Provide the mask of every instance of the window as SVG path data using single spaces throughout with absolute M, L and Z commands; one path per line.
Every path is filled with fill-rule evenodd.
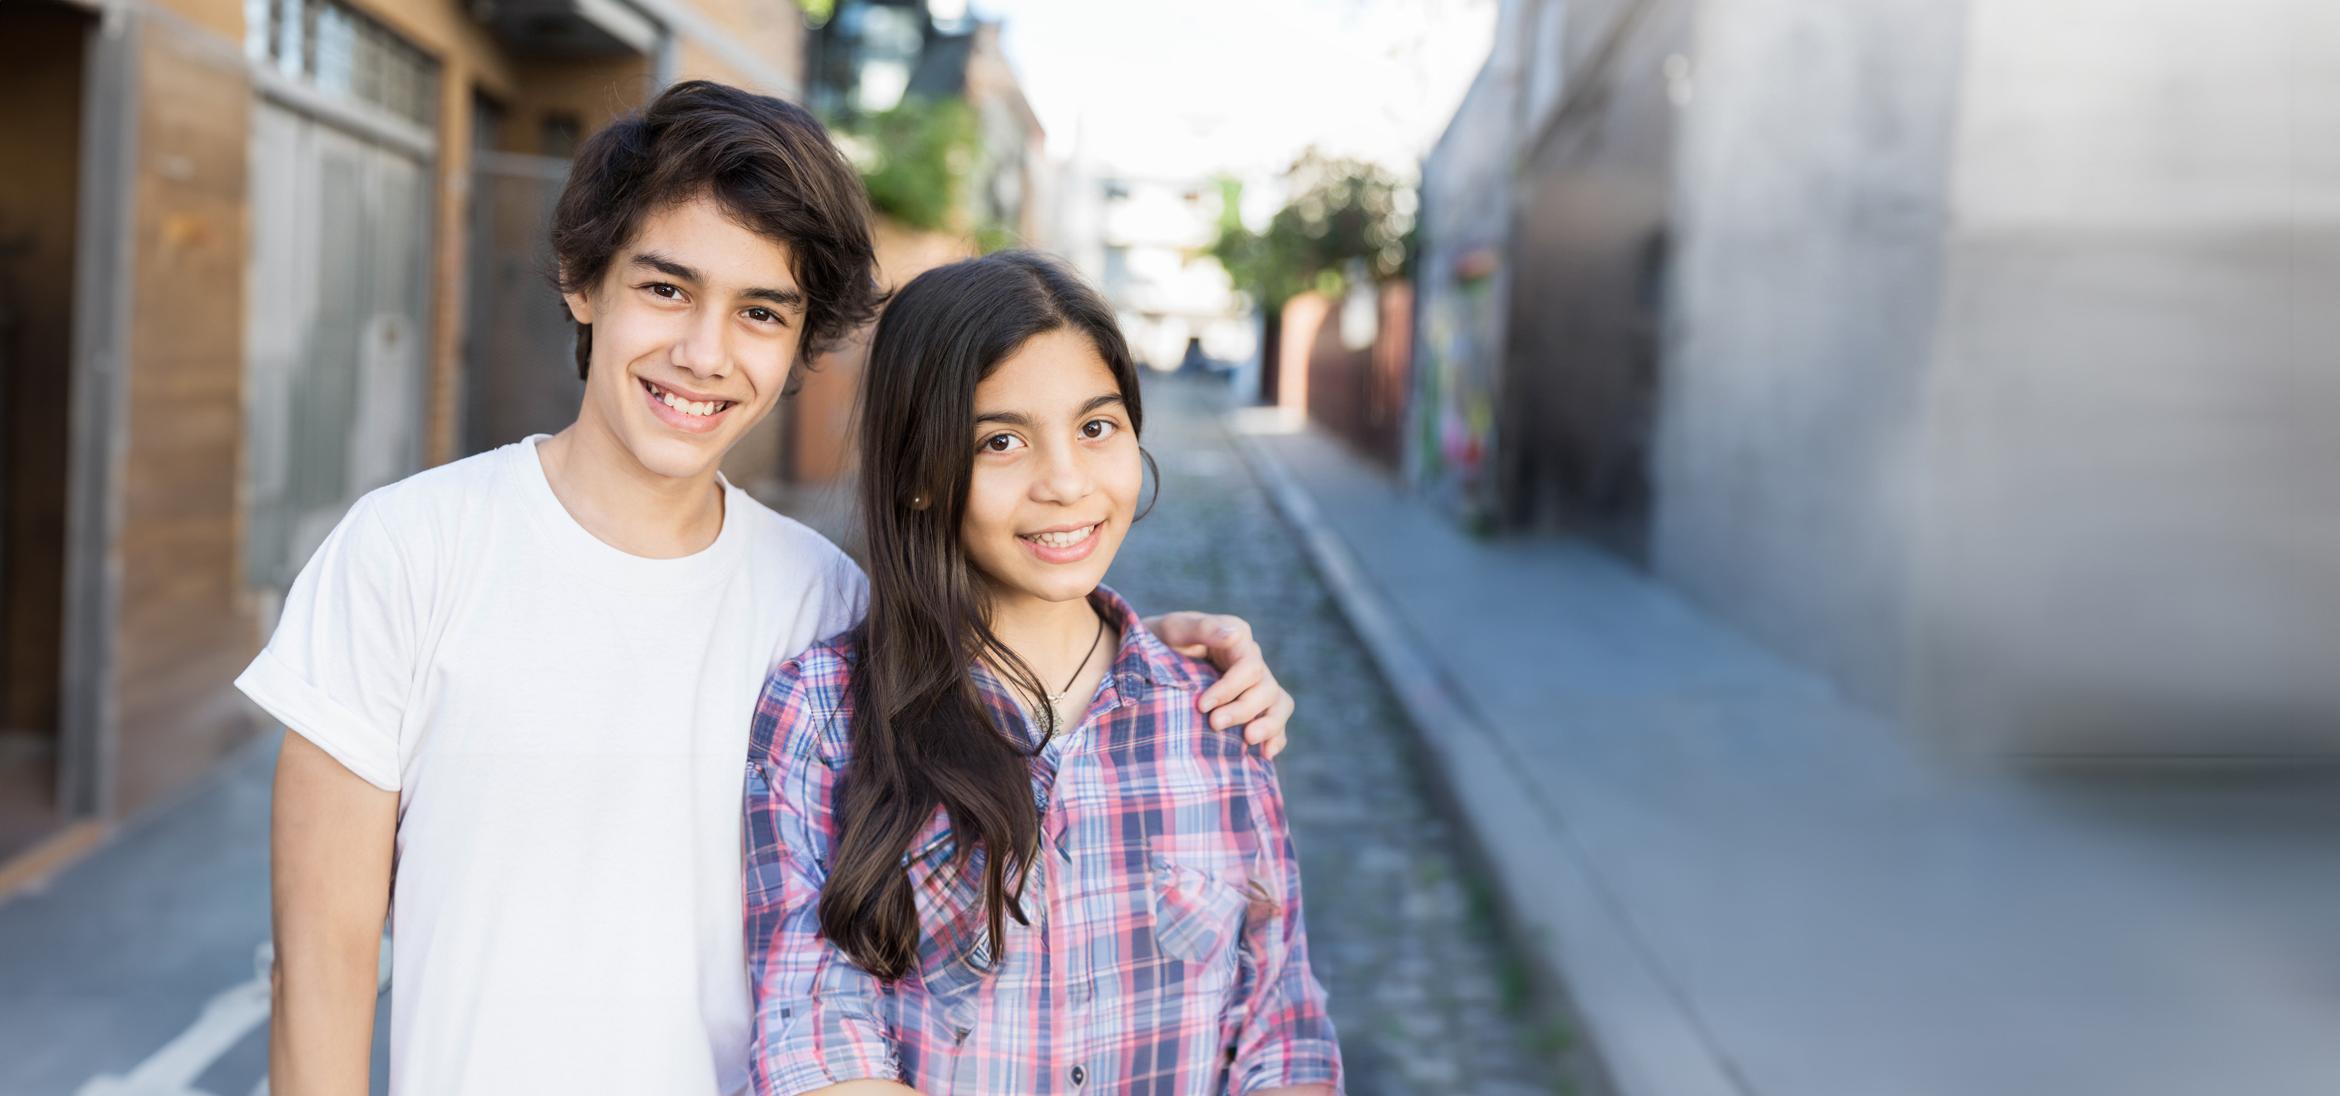
M 418 125 L 435 128 L 437 104 L 437 65 L 427 55 L 379 23 L 336 0 L 247 0 L 248 51 L 257 60 L 323 91 L 379 108 Z

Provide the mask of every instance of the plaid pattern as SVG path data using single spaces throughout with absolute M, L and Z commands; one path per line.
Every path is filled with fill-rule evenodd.
M 1034 758 L 1034 796 L 1042 805 L 1043 852 L 1024 893 L 1029 926 L 1008 918 L 1004 956 L 998 963 L 979 907 L 981 848 L 965 873 L 949 863 L 956 844 L 939 810 L 905 859 L 923 929 L 919 971 L 892 984 L 880 983 L 819 936 L 817 906 L 836 834 L 834 807 L 849 753 L 851 642 L 842 637 L 775 668 L 754 721 L 746 794 L 746 934 L 754 994 L 752 1071 L 759 1094 L 792 1094 L 855 1078 L 899 1079 L 925 1093 L 1131 1093 L 1202 1096 L 1307 1084 L 1340 1085 L 1340 1057 L 1321 986 L 1309 972 L 1297 867 L 1274 771 L 1233 732 L 1212 731 L 1196 704 L 1209 672 L 1163 646 L 1120 598 L 1102 587 L 1093 600 L 1122 630 L 1120 648 L 1085 721 Z M 977 681 L 1001 725 L 1036 734 L 999 681 L 978 668 Z

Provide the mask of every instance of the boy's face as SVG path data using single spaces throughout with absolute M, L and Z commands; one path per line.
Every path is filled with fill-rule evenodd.
M 598 285 L 588 292 L 563 295 L 574 318 L 593 327 L 590 363 L 580 422 L 603 427 L 648 473 L 687 480 L 712 475 L 726 451 L 770 411 L 789 375 L 804 323 L 804 299 L 794 280 L 788 247 L 736 223 L 710 198 L 702 196 L 648 215 L 634 238 L 615 257 Z
M 976 451 L 960 533 L 965 552 L 1001 595 L 1061 602 L 1085 597 L 1100 584 L 1133 518 L 1143 479 L 1142 457 L 1115 377 L 1087 337 L 1068 329 L 1036 335 L 977 385 L 975 396 L 976 419 L 967 442 Z

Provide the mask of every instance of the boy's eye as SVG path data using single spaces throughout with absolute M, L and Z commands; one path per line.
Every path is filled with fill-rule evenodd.
M 769 309 L 758 307 L 749 309 L 748 314 L 751 319 L 759 323 L 776 323 L 781 322 L 781 317 Z
M 650 283 L 644 287 L 654 295 L 663 299 L 676 300 L 681 299 L 681 291 L 678 287 L 668 283 Z
M 1111 436 L 1118 428 L 1118 424 L 1111 420 L 1102 418 L 1090 420 L 1082 425 L 1081 430 L 1083 438 L 1090 440 L 1100 440 Z
M 1008 433 L 999 433 L 985 438 L 981 445 L 983 451 L 993 453 L 1006 453 L 1022 447 L 1024 443 L 1020 438 Z

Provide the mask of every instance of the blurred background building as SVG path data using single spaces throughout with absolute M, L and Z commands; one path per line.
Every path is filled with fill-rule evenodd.
M 1236 293 L 1225 269 L 1207 255 L 1233 193 L 1212 177 L 1154 178 L 1108 173 L 1077 156 L 1062 167 L 1063 184 L 1055 212 L 1068 224 L 1063 234 L 1066 256 L 1084 269 L 1117 306 L 1119 323 L 1140 363 L 1168 371 L 1191 362 L 1234 368 L 1257 354 L 1257 325 L 1248 306 Z
M 2300 138 L 2340 132 L 2333 9 L 2271 0 L 2237 8 L 2155 4 L 2152 19 L 2122 18 L 2119 5 L 1698 3 L 1693 0 L 1510 0 L 1485 66 L 1423 167 L 1416 353 L 1411 356 L 1404 465 L 1409 479 L 1475 529 L 1584 531 L 1876 706 L 1967 744 L 2024 751 L 2144 753 L 2327 752 L 2340 714 L 2340 482 L 2329 475 L 2340 440 L 2315 411 L 2340 399 L 2340 374 L 2324 364 L 2338 329 L 2309 296 L 2340 260 L 2340 143 Z
M 936 265 L 1006 246 L 1048 246 L 1050 221 L 1046 202 L 1055 176 L 1046 155 L 1046 135 L 1001 48 L 999 24 L 971 16 L 963 0 L 841 0 L 806 8 L 816 23 L 808 37 L 814 80 L 806 96 L 865 175 L 876 219 L 880 280 L 897 286 Z M 815 524 L 842 535 L 843 482 L 851 470 L 851 415 L 865 347 L 853 343 L 827 356 L 798 378 L 793 398 L 774 414 L 771 428 L 787 438 L 772 486 L 798 511 L 827 516 Z
M 1262 619 L 1345 732 L 1407 715 L 1405 757 L 1472 835 L 1518 952 L 1566 985 L 1621 1092 L 2050 1091 L 2303 1091 L 2329 1087 L 2329 996 L 2306 978 L 2339 902 L 2327 762 L 2340 742 L 2340 309 L 2340 6 L 2318 0 L 1288 0 L 9 0 L 0 13 L 0 757 L 0 899 L 31 924 L 0 973 L 129 955 L 102 933 L 54 947 L 126 878 L 158 880 L 164 824 L 93 852 L 69 899 L 37 911 L 39 881 L 182 789 L 261 730 L 228 683 L 254 652 L 292 575 L 350 502 L 378 483 L 569 422 L 577 403 L 570 324 L 550 285 L 545 224 L 579 142 L 671 81 L 703 75 L 808 104 L 868 184 L 884 282 L 1007 245 L 1064 253 L 1104 289 L 1162 390 L 1165 475 L 1214 503 L 1157 532 L 1152 569 Z M 729 478 L 837 537 L 849 533 L 852 409 L 863 349 L 848 344 L 799 375 L 795 394 L 726 460 Z M 1476 1054 L 1459 1034 L 1422 1024 L 1424 985 L 1446 976 L 1355 900 L 1322 916 L 1358 936 L 1341 976 L 1393 1026 L 1364 1036 L 1360 1090 L 1394 1091 Z M 246 834 L 205 907 L 265 891 L 265 775 L 251 752 L 218 793 Z M 1428 817 L 1349 770 L 1361 751 L 1303 779 L 1331 832 Z M 247 961 L 267 915 L 259 902 L 217 928 L 150 1049 Z M 1427 880 L 1419 847 L 1365 839 L 1352 859 L 1364 892 Z M 2154 778 L 2047 780 L 2040 755 L 2067 766 Z M 1355 672 L 1369 662 L 1397 680 L 1386 703 Z M 1942 765 L 1942 745 L 1998 764 Z
M 997 26 L 912 4 L 841 2 L 815 30 L 792 0 L 534 0 L 390 2 L 386 0 L 28 0 L 0 8 L 0 99 L 9 106 L 0 183 L 0 510 L 0 859 L 45 838 L 70 843 L 182 786 L 258 729 L 228 684 L 257 648 L 284 588 L 349 503 L 365 491 L 428 466 L 566 424 L 581 390 L 570 362 L 573 329 L 550 286 L 546 224 L 577 145 L 672 81 L 702 77 L 824 106 L 872 179 L 888 276 L 1041 232 L 1042 133 L 998 47 Z M 844 406 L 832 385 L 767 422 L 727 460 L 734 481 L 768 493 L 790 472 L 816 479 L 835 464 Z M 925 143 L 887 141 L 906 123 Z

